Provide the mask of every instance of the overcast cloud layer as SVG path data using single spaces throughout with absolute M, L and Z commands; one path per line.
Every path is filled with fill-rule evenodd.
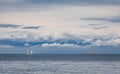
M 90 48 L 93 47 L 101 47 L 108 46 L 119 47 L 120 45 L 120 1 L 118 0 L 0 0 L 0 48 L 27 47 L 31 48 L 48 47 L 68 47 L 73 48 L 73 47 L 77 48 L 86 47 Z

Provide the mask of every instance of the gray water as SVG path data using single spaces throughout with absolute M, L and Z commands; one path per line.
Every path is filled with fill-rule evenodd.
M 81 55 L 70 55 L 65 54 L 53 55 L 48 54 L 44 55 L 17 55 L 13 54 L 15 55 L 0 55 L 0 74 L 120 74 L 120 55 L 89 55 L 85 54 Z

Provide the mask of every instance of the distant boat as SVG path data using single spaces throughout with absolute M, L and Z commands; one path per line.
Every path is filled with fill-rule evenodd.
M 27 55 L 32 55 L 33 54 L 32 50 L 30 51 L 29 52 L 28 50 Z
M 96 54 L 96 52 L 90 52 L 87 54 Z

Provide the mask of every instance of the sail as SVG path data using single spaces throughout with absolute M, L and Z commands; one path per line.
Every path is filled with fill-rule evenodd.
M 30 51 L 29 52 L 28 50 L 27 55 L 32 55 L 33 54 L 32 50 Z

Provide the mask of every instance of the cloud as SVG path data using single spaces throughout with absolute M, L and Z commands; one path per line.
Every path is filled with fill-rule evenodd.
M 31 45 L 27 43 L 24 44 L 25 47 L 29 47 Z
M 36 10 L 34 9 L 40 9 L 44 10 L 46 8 L 52 8 L 52 6 L 56 7 L 57 5 L 64 6 L 70 5 L 74 6 L 72 5 L 83 6 L 111 6 L 109 5 L 114 6 L 119 6 L 120 5 L 120 1 L 118 0 L 59 0 L 61 1 L 55 0 L 49 0 L 51 1 L 47 0 L 0 0 L 0 10 L 1 8 L 0 12 L 11 12 L 26 11 L 31 11 L 29 10 L 34 11 Z
M 45 43 L 40 46 L 42 47 L 79 47 L 79 45 L 71 44 L 65 44 L 55 43 L 47 44 L 49 43 Z
M 0 48 L 14 48 L 14 46 L 8 45 L 0 45 Z
M 99 40 L 101 39 L 94 41 L 96 42 L 92 42 L 92 45 L 95 46 L 111 46 L 111 45 L 115 46 L 119 46 L 120 44 L 120 38 L 116 39 L 112 39 L 106 40 Z
M 91 28 L 97 30 L 106 29 L 110 27 L 100 24 L 89 24 L 85 26 L 80 26 L 80 28 Z
M 99 30 L 100 29 L 105 29 L 109 27 L 93 27 L 93 29 Z
M 21 26 L 23 25 L 19 25 L 9 24 L 0 24 L 0 28 L 17 28 Z
M 112 37 L 104 36 L 95 37 L 83 36 L 84 37 L 80 36 L 82 37 L 76 36 L 78 37 L 70 36 L 66 35 L 66 37 L 64 34 L 64 38 L 57 38 L 57 39 L 50 37 L 52 38 L 48 38 L 46 39 L 42 38 L 37 41 L 30 41 L 26 40 L 29 38 L 23 39 L 12 39 L 14 40 L 8 39 L 0 40 L 0 45 L 8 45 L 18 47 L 88 47 L 91 46 L 89 47 L 97 46 L 95 47 L 100 46 L 116 46 L 116 47 L 120 45 L 120 37 L 116 37 L 110 36 Z
M 3 3 L 0 4 L 1 9 L 0 11 L 4 11 L 5 9 L 5 12 L 1 13 L 0 16 L 0 23 L 10 23 L 10 25 L 1 25 L 0 32 L 0 44 L 2 45 L 7 44 L 13 46 L 21 47 L 30 46 L 44 45 L 53 46 L 51 45 L 58 46 L 70 45 L 81 46 L 91 46 L 93 45 L 98 46 L 98 45 L 102 46 L 102 42 L 112 46 L 117 45 L 120 43 L 114 42 L 113 43 L 115 44 L 108 44 L 109 40 L 104 39 L 107 37 L 109 37 L 107 38 L 114 41 L 114 38 L 120 36 L 119 29 L 119 14 L 120 9 L 119 8 L 120 6 L 115 3 L 119 3 L 118 0 L 90 0 L 92 1 L 86 0 L 50 0 L 24 0 L 20 0 L 24 2 L 13 3 L 12 1 L 7 3 L 7 1 Z M 23 26 L 19 28 L 18 29 L 19 26 L 13 24 L 23 24 Z M 41 26 L 46 26 L 41 28 L 40 29 Z M 7 30 L 3 29 L 7 27 Z M 117 15 L 118 15 L 117 17 L 113 17 Z M 35 25 L 33 24 L 37 24 L 37 26 Z M 97 6 L 92 6 L 95 5 Z M 101 42 L 98 41 L 100 40 Z
M 41 4 L 45 5 L 52 4 L 81 4 L 82 6 L 82 4 L 86 5 L 90 4 L 88 5 L 95 5 L 99 4 L 100 5 L 101 4 L 103 5 L 108 4 L 106 5 L 110 4 L 115 5 L 119 5 L 120 3 L 120 1 L 118 0 L 89 0 L 91 1 L 87 0 L 59 0 L 61 1 L 55 0 L 49 0 L 51 1 L 47 0 L 1 0 L 0 2 L 5 3 L 10 3 L 23 2 L 27 4 Z
M 105 21 L 115 23 L 120 23 L 120 17 L 118 16 L 114 16 L 116 17 L 108 18 L 81 18 L 81 20 L 85 20 L 98 21 Z
M 0 3 L 18 3 L 23 2 L 23 0 L 0 0 Z
M 42 26 L 29 26 L 27 27 L 23 27 L 23 29 L 38 29 Z
M 46 5 L 51 4 L 81 4 L 82 6 L 82 4 L 86 5 L 90 4 L 91 5 L 98 5 L 96 4 L 101 5 L 102 4 L 103 5 L 107 4 L 118 5 L 120 4 L 120 1 L 118 0 L 58 0 L 60 1 L 56 0 L 49 0 L 51 1 L 47 0 L 25 0 L 26 3 L 35 4 L 46 4 L 44 5 L 48 4 Z
M 109 28 L 110 27 L 100 24 L 90 24 L 86 27 L 91 28 L 92 28 L 96 30 Z
M 24 42 L 21 41 L 23 40 L 17 40 L 19 39 L 15 40 L 7 39 L 4 39 L 0 40 L 0 45 L 8 45 L 18 47 L 23 47 L 24 46 Z

